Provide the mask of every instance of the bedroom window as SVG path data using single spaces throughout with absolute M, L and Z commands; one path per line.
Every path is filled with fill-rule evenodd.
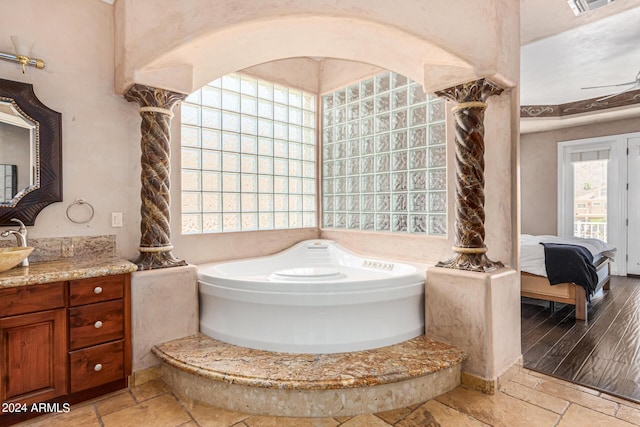
M 387 72 L 353 84 L 322 96 L 322 150 L 323 226 L 329 228 L 438 235 L 446 235 L 446 146 L 444 101 L 434 96 L 425 94 L 420 85 L 395 72 Z
M 609 155 L 608 150 L 602 150 L 590 155 L 584 152 L 579 156 L 573 156 L 572 161 L 574 173 L 574 201 L 575 207 L 574 237 L 596 238 L 607 242 L 607 213 L 601 209 L 601 201 L 597 200 L 602 197 L 603 192 L 606 201 L 606 195 Z M 589 199 L 588 204 L 578 203 L 582 199 Z M 579 205 L 585 205 L 585 209 L 581 209 Z
M 562 236 L 574 236 L 584 238 L 595 238 L 611 243 L 616 243 L 611 240 L 612 223 L 617 225 L 617 218 L 610 216 L 607 210 L 603 208 L 611 197 L 616 197 L 616 191 L 609 191 L 616 188 L 618 180 L 617 173 L 617 162 L 618 150 L 615 144 L 607 139 L 603 138 L 594 141 L 584 140 L 561 142 L 558 147 L 559 163 L 559 190 L 558 234 Z
M 315 95 L 241 74 L 229 74 L 204 86 L 190 95 L 182 104 L 181 148 L 182 162 L 182 234 L 191 234 L 316 227 L 315 128 Z

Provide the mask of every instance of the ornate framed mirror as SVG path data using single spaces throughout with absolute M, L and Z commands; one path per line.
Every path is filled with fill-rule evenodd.
M 27 225 L 33 225 L 39 212 L 51 203 L 62 201 L 61 114 L 47 107 L 36 97 L 31 84 L 0 79 L 0 226 L 15 225 L 10 220 L 15 217 Z

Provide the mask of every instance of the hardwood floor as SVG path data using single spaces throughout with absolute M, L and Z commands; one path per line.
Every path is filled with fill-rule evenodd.
M 610 291 L 601 291 L 593 297 L 589 307 L 589 322 L 576 321 L 574 305 L 556 304 L 555 312 L 551 313 L 548 302 L 523 298 L 521 307 L 522 347 L 524 367 L 533 370 L 635 401 L 640 403 L 640 278 L 612 277 Z

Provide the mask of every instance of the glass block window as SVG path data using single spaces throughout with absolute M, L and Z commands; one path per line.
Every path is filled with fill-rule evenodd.
M 432 95 L 426 95 L 420 85 L 397 73 L 387 72 L 322 96 L 322 184 L 323 226 L 329 228 L 446 235 L 446 162 L 445 107 L 444 101 Z
M 315 134 L 315 95 L 240 74 L 230 74 L 210 83 L 190 95 L 182 104 L 182 233 L 187 234 L 312 227 L 316 227 Z

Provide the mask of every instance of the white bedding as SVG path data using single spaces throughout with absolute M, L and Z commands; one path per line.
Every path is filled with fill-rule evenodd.
M 553 243 L 577 245 L 584 247 L 591 252 L 595 260 L 603 256 L 614 259 L 617 250 L 613 245 L 597 239 L 589 239 L 574 237 L 562 237 L 547 235 L 536 235 L 522 234 L 520 244 L 520 265 L 521 271 L 540 276 L 547 277 L 544 256 L 544 247 L 539 243 Z

